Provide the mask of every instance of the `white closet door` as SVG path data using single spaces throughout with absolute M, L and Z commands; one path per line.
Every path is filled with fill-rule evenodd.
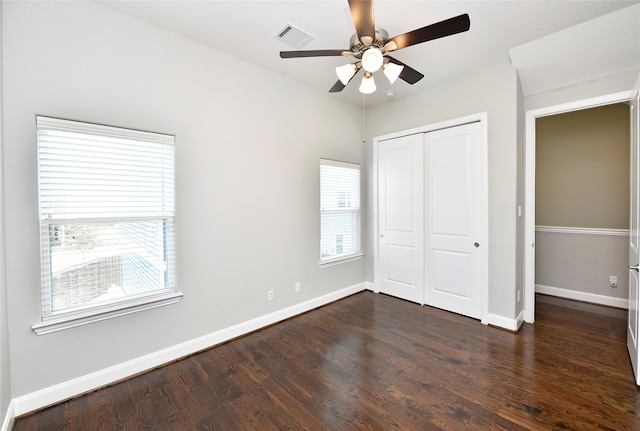
M 424 303 L 424 226 L 423 209 L 424 205 L 423 134 L 416 134 L 383 141 L 378 143 L 378 225 L 379 234 L 378 241 L 377 284 L 380 292 L 422 304 Z
M 427 206 L 425 211 L 426 227 L 426 304 L 474 318 L 481 318 L 482 308 L 482 255 L 485 244 L 481 244 L 482 232 L 482 170 L 481 127 L 479 122 L 427 133 L 425 162 Z

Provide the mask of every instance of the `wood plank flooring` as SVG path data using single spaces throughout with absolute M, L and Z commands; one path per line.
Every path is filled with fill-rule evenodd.
M 18 419 L 14 431 L 63 430 L 383 430 L 640 430 L 640 392 L 634 383 L 625 340 L 626 311 L 538 295 L 535 325 L 526 325 L 516 334 L 481 325 L 478 321 L 371 292 L 363 292 L 324 307 L 158 369 Z

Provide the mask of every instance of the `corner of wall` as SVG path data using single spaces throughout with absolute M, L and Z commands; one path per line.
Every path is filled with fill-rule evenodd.
M 517 82 L 517 177 L 516 181 L 517 185 L 515 214 L 516 218 L 516 289 L 515 314 L 520 316 L 524 309 L 524 268 L 525 262 L 524 255 L 525 233 L 524 212 L 525 190 L 525 127 L 524 96 L 519 76 Z
M 10 360 L 9 348 L 8 327 L 7 306 L 6 302 L 7 294 L 5 272 L 4 197 L 4 186 L 5 182 L 2 179 L 4 175 L 3 138 L 3 72 L 2 61 L 0 61 L 0 186 L 0 229 L 0 418 L 4 417 L 2 431 L 10 429 L 9 427 L 13 421 L 11 397 Z M 3 59 L 2 46 L 2 33 L 0 30 L 0 59 Z M 0 1 L 0 24 L 3 20 L 3 3 Z
M 2 424 L 0 426 L 0 431 L 10 431 L 13 429 L 13 425 L 15 420 L 15 409 L 13 401 L 11 401 L 8 406 L 6 410 Z M 2 418 L 0 415 L 0 419 Z

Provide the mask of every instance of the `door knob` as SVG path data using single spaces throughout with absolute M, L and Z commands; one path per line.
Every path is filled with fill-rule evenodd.
M 640 272 L 640 265 L 631 265 L 630 264 L 629 269 L 634 270 Z
M 474 245 L 477 249 L 480 245 L 478 242 L 475 242 Z
M 384 238 L 384 234 L 380 234 L 380 238 Z

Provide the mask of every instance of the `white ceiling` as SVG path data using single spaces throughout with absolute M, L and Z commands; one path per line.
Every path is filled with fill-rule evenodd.
M 462 79 L 474 70 L 499 62 L 513 62 L 519 69 L 525 95 L 612 74 L 627 69 L 640 68 L 640 0 L 614 1 L 539 0 L 531 1 L 506 0 L 498 1 L 426 1 L 374 0 L 375 26 L 385 28 L 391 37 L 464 13 L 470 15 L 471 29 L 467 32 L 409 47 L 395 52 L 394 57 L 424 74 L 425 78 L 413 86 L 398 80 L 392 87 L 380 72 L 375 75 L 378 92 L 365 97 L 367 106 L 388 101 L 387 90 L 393 90 L 396 98 L 424 90 L 452 79 Z M 101 3 L 126 14 L 238 57 L 258 66 L 284 75 L 325 92 L 336 82 L 335 67 L 349 62 L 345 58 L 331 57 L 280 59 L 279 50 L 295 50 L 273 36 L 289 23 L 313 35 L 314 39 L 302 49 L 349 49 L 349 39 L 354 32 L 347 0 L 233 1 L 210 0 L 206 1 L 107 1 Z M 360 105 L 364 99 L 358 91 L 359 80 L 354 79 L 342 92 L 330 95 Z M 602 20 L 592 20 L 623 9 L 627 9 Z M 572 30 L 564 30 L 587 21 L 591 22 Z

